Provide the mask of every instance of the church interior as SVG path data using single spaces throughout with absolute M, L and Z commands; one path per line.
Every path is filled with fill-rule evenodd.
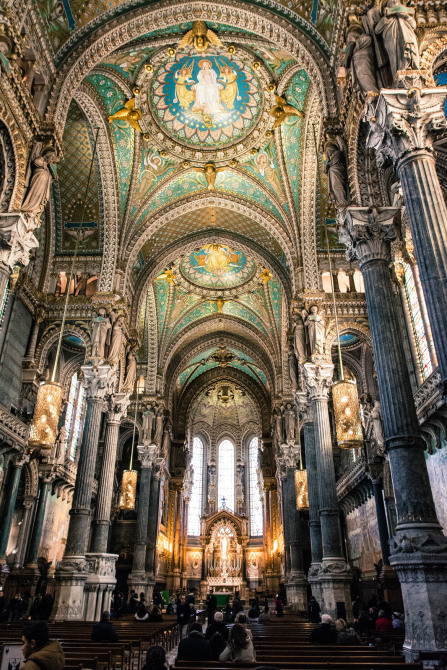
M 447 653 L 447 160 L 447 3 L 442 0 L 190 0 L 0 0 L 0 589 L 6 603 L 18 594 L 31 602 L 50 594 L 54 601 L 50 619 L 59 622 L 96 621 L 117 594 L 173 595 L 192 592 L 205 609 L 209 593 L 247 603 L 266 594 L 282 598 L 289 616 L 305 612 L 312 595 L 326 614 L 352 620 L 354 600 L 383 599 L 405 616 L 404 658 L 416 662 L 422 652 Z

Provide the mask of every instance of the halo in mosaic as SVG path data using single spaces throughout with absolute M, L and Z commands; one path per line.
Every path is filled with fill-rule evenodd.
M 192 251 L 188 258 L 182 260 L 180 267 L 183 276 L 192 283 L 202 287 L 225 288 L 240 286 L 253 277 L 256 271 L 256 264 L 252 259 L 248 259 L 244 251 L 237 251 L 219 244 L 207 244 L 196 251 Z
M 175 59 L 161 64 L 152 78 L 150 89 L 153 111 L 160 126 L 172 138 L 192 148 L 210 148 L 225 147 L 241 140 L 251 131 L 257 120 L 262 108 L 262 87 L 257 76 L 250 66 L 240 61 L 218 53 L 203 55 L 194 52 L 186 55 L 178 53 Z

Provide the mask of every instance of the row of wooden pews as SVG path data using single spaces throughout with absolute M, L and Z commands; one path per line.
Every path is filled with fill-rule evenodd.
M 227 670 L 234 668 L 254 668 L 264 665 L 276 667 L 281 670 L 421 670 L 422 664 L 405 664 L 403 657 L 391 655 L 388 651 L 378 650 L 375 646 L 351 645 L 338 646 L 334 645 L 322 646 L 309 644 L 309 636 L 315 625 L 304 621 L 299 621 L 290 614 L 282 619 L 273 619 L 269 625 L 250 624 L 257 659 L 255 663 L 222 663 L 217 661 L 193 662 L 176 660 L 175 668 L 186 670 L 210 670 L 214 669 Z
M 164 623 L 135 622 L 134 617 L 125 617 L 112 622 L 119 641 L 115 643 L 99 643 L 90 641 L 94 622 L 61 622 L 49 623 L 50 638 L 59 640 L 64 650 L 66 670 L 139 670 L 143 665 L 147 649 L 154 644 L 160 644 L 168 651 L 176 647 L 178 643 L 178 636 L 176 620 L 174 616 L 164 616 Z M 24 625 L 22 621 L 0 626 L 0 644 L 18 642 L 21 638 Z

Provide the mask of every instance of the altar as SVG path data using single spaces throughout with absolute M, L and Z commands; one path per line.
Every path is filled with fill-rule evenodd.
M 237 515 L 225 510 L 217 514 L 208 527 L 207 541 L 205 551 L 205 566 L 207 591 L 213 590 L 216 595 L 234 595 L 237 591 L 242 595 L 246 585 L 243 575 L 243 569 L 244 565 L 241 526 L 242 519 L 238 520 Z

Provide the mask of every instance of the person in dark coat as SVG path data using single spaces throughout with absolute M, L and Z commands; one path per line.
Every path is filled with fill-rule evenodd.
M 189 635 L 181 641 L 178 647 L 177 660 L 196 661 L 203 661 L 212 660 L 212 655 L 210 642 L 206 640 L 203 634 L 201 624 L 196 622 L 192 624 Z
M 149 618 L 149 622 L 162 622 L 163 620 L 160 610 L 157 605 L 154 605 L 150 613 Z
M 316 600 L 314 596 L 311 596 L 308 605 L 307 609 L 308 613 L 308 618 L 311 623 L 320 623 L 320 615 L 321 609 L 319 604 Z
M 316 628 L 312 632 L 309 637 L 309 642 L 312 644 L 318 644 L 323 645 L 332 644 L 336 644 L 337 640 L 337 631 L 333 628 L 332 623 L 332 619 L 328 614 L 323 614 L 321 618 L 322 623 Z
M 207 603 L 208 619 L 208 623 L 211 624 L 213 620 L 215 611 L 217 610 L 217 599 L 214 593 L 211 589 L 210 594 Z
M 95 623 L 93 627 L 91 638 L 93 642 L 118 642 L 118 637 L 110 621 L 110 613 L 106 611 L 102 613 L 100 622 Z
M 186 604 L 186 598 L 183 594 L 177 604 L 177 622 L 178 626 L 179 638 L 181 640 L 186 636 L 188 623 L 189 623 L 190 612 L 190 608 L 188 604 Z
M 164 648 L 160 645 L 154 645 L 149 648 L 147 652 L 145 665 L 143 666 L 142 670 L 167 670 L 166 657 Z
M 223 616 L 222 612 L 215 612 L 214 619 L 213 623 L 208 626 L 205 633 L 205 639 L 210 640 L 216 632 L 221 635 L 225 642 L 228 640 L 229 634 L 229 630 L 223 622 Z

